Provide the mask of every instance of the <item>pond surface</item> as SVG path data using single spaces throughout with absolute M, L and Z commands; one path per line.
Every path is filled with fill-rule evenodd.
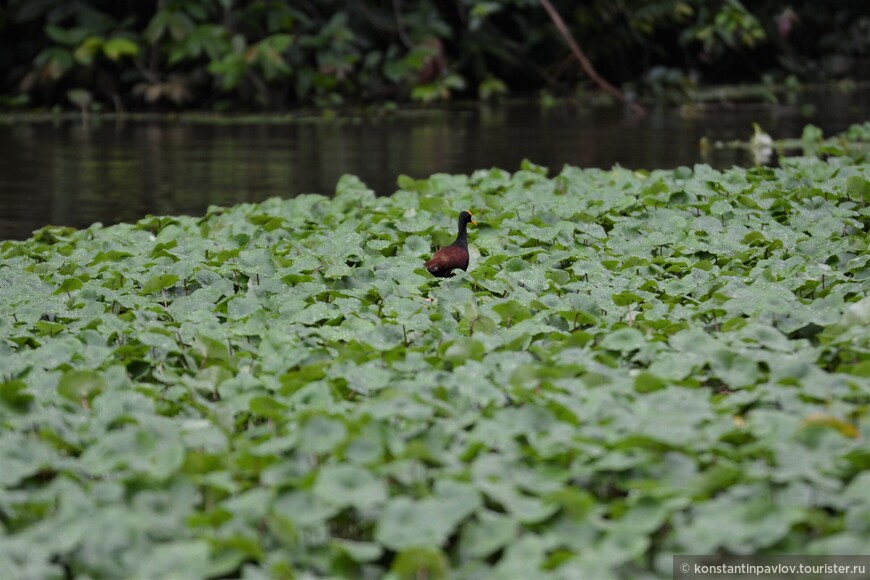
M 111 223 L 136 220 L 148 214 L 203 214 L 209 205 L 229 205 L 308 193 L 331 194 L 339 177 L 346 172 L 357 175 L 380 196 L 396 191 L 396 178 L 403 173 L 419 179 L 438 172 L 465 173 L 496 166 L 514 172 L 525 157 L 558 173 L 563 165 L 609 168 L 616 164 L 637 169 L 668 168 L 705 162 L 721 168 L 752 163 L 745 151 L 715 151 L 703 159 L 698 145 L 701 137 L 725 141 L 749 138 L 755 120 L 775 138 L 797 138 L 807 122 L 817 125 L 828 135 L 870 118 L 870 91 L 811 93 L 793 106 L 717 106 L 710 110 L 690 113 L 677 108 L 658 108 L 642 119 L 630 118 L 617 109 L 590 109 L 567 104 L 545 109 L 535 104 L 461 107 L 445 111 L 416 111 L 367 120 L 303 120 L 298 122 L 209 124 L 186 121 L 165 121 L 0 123 L 0 239 L 23 239 L 45 224 L 85 227 L 94 222 Z

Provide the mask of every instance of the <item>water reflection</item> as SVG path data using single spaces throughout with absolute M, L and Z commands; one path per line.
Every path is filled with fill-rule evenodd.
M 210 204 L 225 205 L 310 192 L 331 193 L 342 173 L 355 173 L 381 196 L 394 192 L 396 176 L 406 174 L 420 178 L 437 172 L 464 173 L 495 166 L 514 171 L 524 157 L 558 171 L 563 164 L 608 168 L 616 164 L 633 168 L 663 168 L 700 163 L 699 140 L 705 135 L 714 140 L 747 139 L 752 133 L 751 122 L 757 121 L 776 138 L 799 137 L 804 124 L 811 121 L 830 134 L 867 119 L 870 99 L 840 93 L 814 97 L 822 100 L 814 118 L 803 117 L 798 106 L 778 109 L 723 109 L 711 114 L 687 115 L 676 109 L 657 109 L 641 120 L 625 116 L 619 111 L 567 106 L 544 110 L 535 105 L 480 106 L 446 112 L 433 111 L 375 119 L 273 124 L 241 124 L 219 125 L 172 122 L 80 123 L 0 124 L 0 239 L 22 238 L 46 224 L 85 227 L 94 222 L 134 221 L 147 214 L 202 214 Z M 708 161 L 719 167 L 752 163 L 739 151 L 715 151 Z

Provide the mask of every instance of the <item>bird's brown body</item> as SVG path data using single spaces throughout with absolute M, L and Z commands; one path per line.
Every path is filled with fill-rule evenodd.
M 469 262 L 469 254 L 467 249 L 452 245 L 439 249 L 428 262 L 424 264 L 428 271 L 436 277 L 445 277 L 452 276 L 455 269 L 467 270 Z
M 476 225 L 470 212 L 464 211 L 459 213 L 457 238 L 452 244 L 437 251 L 430 260 L 423 264 L 431 274 L 437 277 L 451 277 L 455 269 L 467 270 L 469 263 L 469 257 L 466 226 L 470 222 Z

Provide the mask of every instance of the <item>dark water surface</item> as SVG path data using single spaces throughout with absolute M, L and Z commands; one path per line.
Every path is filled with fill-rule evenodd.
M 380 196 L 394 192 L 399 174 L 422 178 L 438 172 L 465 173 L 495 166 L 514 171 L 524 157 L 558 172 L 563 165 L 609 168 L 616 164 L 637 169 L 668 168 L 705 162 L 721 168 L 752 163 L 744 151 L 714 151 L 703 160 L 698 145 L 703 135 L 713 140 L 747 139 L 756 120 L 775 138 L 799 137 L 805 123 L 815 123 L 828 135 L 870 118 L 870 92 L 848 93 L 833 92 L 802 97 L 800 105 L 773 108 L 756 105 L 691 113 L 678 109 L 656 109 L 643 119 L 630 118 L 618 110 L 581 108 L 567 105 L 544 110 L 535 104 L 470 107 L 451 110 L 404 113 L 373 120 L 305 121 L 290 123 L 203 124 L 184 121 L 124 121 L 40 123 L 0 122 L 0 239 L 23 239 L 45 224 L 85 227 L 94 222 L 111 223 L 136 220 L 147 214 L 203 214 L 209 205 L 226 205 L 313 192 L 331 195 L 341 174 L 354 173 Z

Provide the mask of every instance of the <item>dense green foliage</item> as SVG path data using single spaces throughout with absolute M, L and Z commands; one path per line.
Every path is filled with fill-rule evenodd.
M 199 107 L 220 109 L 236 106 L 278 108 L 302 104 L 333 106 L 349 101 L 440 100 L 456 94 L 493 98 L 510 91 L 563 90 L 584 77 L 537 0 L 401 1 L 390 2 L 318 0 L 303 2 L 208 0 L 147 2 L 95 0 L 11 0 L 0 11 L 0 91 L 7 103 L 88 108 Z M 870 19 L 854 0 L 832 0 L 825 2 L 710 0 L 598 0 L 586 3 L 554 2 L 595 65 L 616 84 L 631 83 L 637 90 L 658 94 L 667 90 L 690 91 L 699 79 L 705 82 L 770 80 L 769 73 L 814 81 L 860 75 L 870 53 Z
M 672 553 L 862 553 L 870 541 L 870 313 L 868 251 L 870 165 L 830 146 L 827 158 L 783 159 L 784 168 L 717 171 L 705 165 L 647 172 L 564 169 L 555 177 L 529 162 L 515 174 L 496 169 L 417 180 L 401 176 L 396 195 L 379 199 L 355 177 L 343 177 L 333 198 L 315 195 L 210 210 L 204 217 L 150 217 L 135 223 L 80 230 L 47 226 L 25 242 L 0 242 L 0 570 L 10 577 L 285 577 L 306 572 L 376 578 L 390 571 L 397 577 L 670 577 Z M 480 227 L 471 229 L 472 268 L 452 279 L 434 280 L 421 266 L 434 247 L 452 240 L 458 208 L 473 209 Z M 869 140 L 870 125 L 851 129 L 852 137 Z

